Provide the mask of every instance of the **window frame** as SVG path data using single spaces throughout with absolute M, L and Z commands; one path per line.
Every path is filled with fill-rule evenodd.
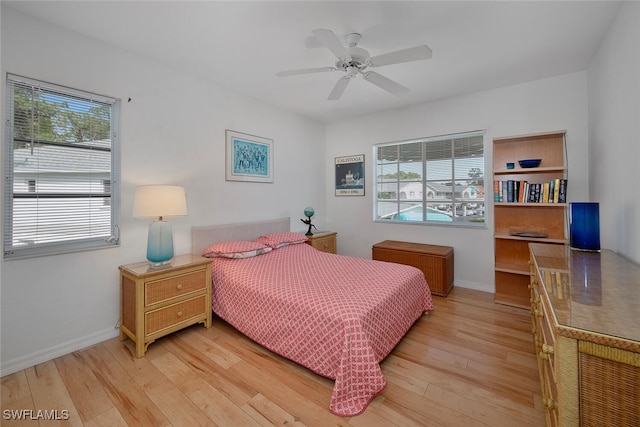
M 5 131 L 4 164 L 3 207 L 4 217 L 2 222 L 3 230 L 3 254 L 5 260 L 19 259 L 107 248 L 119 246 L 120 212 L 121 195 L 120 190 L 120 140 L 119 136 L 121 107 L 121 100 L 119 99 L 21 76 L 6 73 L 5 87 L 7 112 Z M 14 94 L 17 85 L 24 86 L 31 86 L 51 96 L 60 96 L 78 99 L 81 102 L 106 104 L 110 106 L 110 147 L 104 151 L 110 151 L 109 179 L 110 185 L 108 197 L 103 197 L 103 204 L 108 199 L 109 219 L 107 227 L 111 230 L 109 235 L 81 237 L 20 245 L 15 244 L 13 234 L 15 207 L 14 184 L 17 174 L 14 163 L 14 151 L 16 140 L 14 136 L 15 119 Z M 35 185 L 33 189 L 38 195 L 38 178 L 33 178 Z M 70 197 L 59 190 L 51 194 Z M 80 199 L 88 193 L 77 193 Z M 46 142 L 46 146 L 54 146 L 57 144 Z M 92 193 L 84 199 L 90 199 L 94 197 Z M 92 224 L 90 219 L 84 224 Z M 32 190 L 29 179 L 29 190 Z M 90 176 L 90 172 L 82 172 Z
M 413 225 L 429 225 L 483 229 L 487 229 L 487 193 L 486 189 L 487 153 L 487 134 L 485 129 L 465 132 L 398 141 L 380 143 L 373 145 L 373 222 L 378 223 L 387 223 Z M 426 152 L 426 145 L 430 143 L 439 143 L 451 141 L 451 156 L 442 159 L 451 161 L 451 171 L 446 180 L 451 188 L 455 188 L 456 181 L 461 181 L 461 177 L 456 177 L 455 156 L 455 141 L 475 137 L 482 137 L 482 179 L 483 195 L 477 199 L 482 203 L 483 213 L 473 220 L 456 220 L 456 204 L 469 203 L 464 201 L 462 195 L 456 197 L 456 190 L 451 191 L 451 199 L 439 201 L 429 198 L 426 191 L 428 184 L 443 180 L 428 179 Z M 401 165 L 411 161 L 403 161 L 400 147 L 409 144 L 420 144 L 421 154 L 420 159 L 421 165 L 419 178 L 411 179 L 401 179 Z M 423 209 L 433 202 L 451 205 L 450 221 L 427 219 L 427 212 Z M 381 218 L 386 215 L 397 214 L 403 211 L 401 205 L 411 203 L 422 208 L 422 220 L 386 218 Z M 421 186 L 422 197 L 417 199 L 406 199 L 401 197 L 401 184 L 404 180 L 405 184 L 412 181 Z M 385 147 L 398 147 L 397 159 L 382 163 L 379 158 L 379 149 Z M 394 165 L 398 166 L 395 171 L 397 175 L 396 179 L 386 180 L 380 179 L 384 174 L 383 170 Z M 389 205 L 396 203 L 395 211 L 388 214 L 379 211 L 381 202 L 385 203 L 389 199 Z M 391 190 L 395 184 L 395 192 L 381 191 L 386 183 Z M 379 198 L 379 195 L 390 193 L 391 199 Z M 415 191 L 409 187 L 408 192 Z M 458 156 L 457 160 L 464 159 Z M 468 188 L 474 186 L 470 183 Z M 473 179 L 469 174 L 469 180 Z M 433 212 L 438 216 L 439 212 Z

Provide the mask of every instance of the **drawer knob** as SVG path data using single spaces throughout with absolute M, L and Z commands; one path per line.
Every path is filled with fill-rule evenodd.
M 544 399 L 544 404 L 547 409 L 551 410 L 556 408 L 556 404 L 554 400 L 551 398 L 546 398 L 548 399 Z
M 183 313 L 181 312 L 183 311 L 179 311 L 178 313 L 177 311 L 177 317 L 181 317 Z
M 183 286 L 182 284 L 178 284 L 176 287 L 177 290 L 182 290 Z

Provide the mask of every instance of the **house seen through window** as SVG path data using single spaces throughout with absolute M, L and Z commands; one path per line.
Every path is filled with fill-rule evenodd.
M 485 201 L 484 172 L 484 132 L 471 132 L 467 133 L 374 145 L 374 156 L 376 160 L 374 221 L 381 222 L 417 223 L 484 227 Z
M 7 78 L 7 118 L 5 145 L 4 258 L 15 258 L 106 247 L 118 244 L 119 206 L 119 171 L 117 127 L 119 112 L 119 100 L 9 74 Z

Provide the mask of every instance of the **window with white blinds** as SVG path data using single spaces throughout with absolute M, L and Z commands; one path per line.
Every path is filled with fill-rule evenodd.
M 4 258 L 8 259 L 78 251 L 119 245 L 119 146 L 117 134 L 120 101 L 115 99 L 31 79 L 7 74 L 7 117 L 4 174 Z
M 484 132 L 478 131 L 459 134 L 380 144 L 374 145 L 374 158 L 376 159 L 374 213 L 374 221 L 381 222 L 413 223 L 484 227 L 485 204 L 484 171 Z

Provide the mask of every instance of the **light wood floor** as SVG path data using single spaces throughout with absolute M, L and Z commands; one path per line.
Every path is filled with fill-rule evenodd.
M 419 320 L 381 366 L 388 383 L 387 387 L 360 416 L 349 418 L 334 417 L 328 410 L 332 382 L 269 352 L 246 338 L 215 317 L 211 329 L 197 325 L 154 342 L 143 359 L 135 359 L 130 341 L 121 342 L 116 338 L 2 378 L 2 426 L 20 425 L 127 426 L 267 426 L 271 425 L 346 426 L 542 426 L 544 422 L 539 380 L 532 342 L 529 311 L 494 304 L 491 294 L 457 288 L 446 298 L 434 297 L 435 311 Z M 68 415 L 67 421 L 27 421 L 7 420 L 8 410 L 33 410 L 30 416 L 37 417 L 39 411 L 56 411 L 60 419 Z

